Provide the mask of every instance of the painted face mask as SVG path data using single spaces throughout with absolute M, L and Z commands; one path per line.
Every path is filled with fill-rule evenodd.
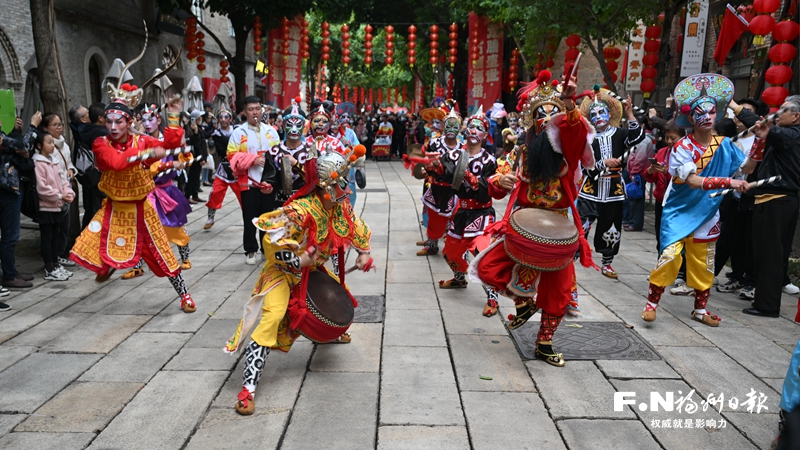
M 127 135 L 128 129 L 128 120 L 121 114 L 113 114 L 106 114 L 106 128 L 109 135 L 115 141 L 119 141 Z
M 301 138 L 304 124 L 304 120 L 299 117 L 289 117 L 284 120 L 283 125 L 287 141 L 288 140 L 297 140 Z
M 543 104 L 537 108 L 536 113 L 536 128 L 537 134 L 542 132 L 547 126 L 552 116 L 556 115 L 560 111 L 558 107 L 552 104 Z
M 349 179 L 345 176 L 341 176 L 334 185 L 334 201 L 340 204 L 347 200 L 349 196 L 352 192 L 349 188 Z
M 153 134 L 158 128 L 158 115 L 151 113 L 144 113 L 141 118 L 145 131 L 149 134 Z
M 692 116 L 694 120 L 694 128 L 711 128 L 716 120 L 717 113 L 716 108 L 716 103 L 706 98 L 695 105 L 692 111 Z
M 456 138 L 459 132 L 460 126 L 457 120 L 453 119 L 447 119 L 444 124 L 444 134 L 446 138 L 451 139 Z
M 607 106 L 600 104 L 595 104 L 590 107 L 589 113 L 589 117 L 592 124 L 599 130 L 604 130 L 608 126 L 610 119 L 610 113 Z
M 443 128 L 443 123 L 441 120 L 437 119 L 433 119 L 431 123 L 431 125 L 432 129 L 436 131 L 441 132 Z
M 518 119 L 516 118 L 509 118 L 508 120 L 509 126 L 513 129 L 517 128 L 518 124 Z
M 312 132 L 315 136 L 326 135 L 330 128 L 330 120 L 325 116 L 321 114 L 314 116 L 311 123 Z
M 467 128 L 467 138 L 469 142 L 474 144 L 477 143 L 479 144 L 482 143 L 486 135 L 486 130 L 484 125 L 482 121 L 478 119 L 473 119 L 469 121 Z

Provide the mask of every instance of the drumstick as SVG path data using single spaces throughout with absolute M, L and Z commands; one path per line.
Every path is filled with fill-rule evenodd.
M 602 172 L 598 173 L 594 178 L 594 181 L 596 181 L 602 176 L 609 175 L 611 172 L 609 167 Z M 621 168 L 624 163 L 625 159 L 627 159 L 630 153 L 632 148 L 630 148 L 621 156 L 620 161 L 620 166 Z
M 745 130 L 733 137 L 731 139 L 732 142 L 735 142 L 749 134 L 753 132 L 758 124 L 756 124 Z M 772 122 L 775 118 L 777 114 L 771 114 L 765 119 L 763 119 L 767 122 Z
M 138 161 L 143 161 L 151 158 L 152 152 L 148 150 L 141 152 L 136 156 L 132 156 L 127 159 L 128 163 L 132 163 Z M 184 151 L 180 148 L 176 148 L 178 149 L 166 150 L 166 156 L 177 155 Z
M 373 258 L 370 258 L 364 266 L 363 270 L 364 272 L 368 272 L 370 270 L 376 270 L 376 267 L 373 262 Z M 355 265 L 346 270 L 345 274 L 348 274 L 358 269 L 358 265 Z
M 779 175 L 756 181 L 749 183 L 749 188 L 752 189 L 761 186 L 765 184 L 771 184 L 775 182 L 780 181 L 782 177 Z M 710 198 L 714 198 L 719 196 L 723 196 L 735 191 L 735 189 L 723 189 L 725 190 L 718 191 L 710 194 Z

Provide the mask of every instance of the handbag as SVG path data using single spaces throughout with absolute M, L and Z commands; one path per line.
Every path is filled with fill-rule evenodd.
M 9 158 L 3 157 L 0 161 L 2 164 L 2 170 L 0 173 L 0 189 L 8 192 L 12 192 L 18 195 L 20 194 L 20 182 L 18 169 L 11 163 Z
M 37 221 L 39 210 L 39 197 L 36 188 L 36 181 L 35 176 L 28 178 L 24 176 L 20 178 L 20 187 L 23 197 L 20 212 L 34 221 Z
M 644 193 L 642 183 L 642 179 L 639 174 L 635 174 L 631 177 L 631 181 L 625 185 L 626 194 L 629 200 L 636 200 L 644 197 Z

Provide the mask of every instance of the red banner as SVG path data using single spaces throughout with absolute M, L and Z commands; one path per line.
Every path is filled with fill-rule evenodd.
M 301 36 L 301 25 L 302 17 L 300 16 L 289 22 L 290 37 L 289 56 L 283 57 L 283 36 L 281 28 L 271 30 L 268 35 L 269 43 L 267 52 L 269 73 L 267 83 L 268 101 L 273 102 L 280 109 L 288 107 L 291 103 L 291 99 L 300 95 L 300 83 L 302 64 L 302 60 L 300 56 Z
M 503 57 L 502 24 L 492 23 L 487 16 L 479 16 L 471 11 L 469 15 L 469 37 L 478 36 L 478 58 L 473 63 L 473 55 L 469 54 L 468 68 L 469 66 L 468 77 L 467 106 L 470 115 L 479 108 L 483 104 L 485 112 L 501 95 L 503 77 L 502 65 Z

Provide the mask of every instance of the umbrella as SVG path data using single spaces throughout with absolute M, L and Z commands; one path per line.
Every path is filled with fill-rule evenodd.
M 230 104 L 232 93 L 228 84 L 223 82 L 221 83 L 213 101 L 214 105 L 214 109 L 217 113 L 223 109 L 223 108 L 230 111 Z
M 126 70 L 124 75 L 120 74 L 125 65 L 125 64 L 120 58 L 116 58 L 104 78 L 104 85 L 102 86 L 103 96 L 103 102 L 107 104 L 110 99 L 106 87 L 108 83 L 115 85 L 117 84 L 122 75 L 122 83 L 124 83 L 133 80 L 133 76 L 131 75 L 130 71 Z
M 27 131 L 30 124 L 30 119 L 33 114 L 41 108 L 41 102 L 39 80 L 38 67 L 36 55 L 32 55 L 24 66 L 24 70 L 27 72 L 23 102 L 21 113 L 21 117 L 24 123 L 23 132 Z
M 148 103 L 154 103 L 159 105 L 165 102 L 167 95 L 167 91 L 173 84 L 166 75 L 164 75 L 154 82 L 151 86 L 147 87 L 147 91 L 144 93 Z M 156 76 L 163 71 L 159 68 L 156 68 L 153 73 L 153 77 Z
M 203 90 L 201 82 L 197 76 L 193 76 L 186 87 L 185 92 L 184 110 L 187 112 L 191 112 L 193 110 L 204 110 L 203 101 Z

